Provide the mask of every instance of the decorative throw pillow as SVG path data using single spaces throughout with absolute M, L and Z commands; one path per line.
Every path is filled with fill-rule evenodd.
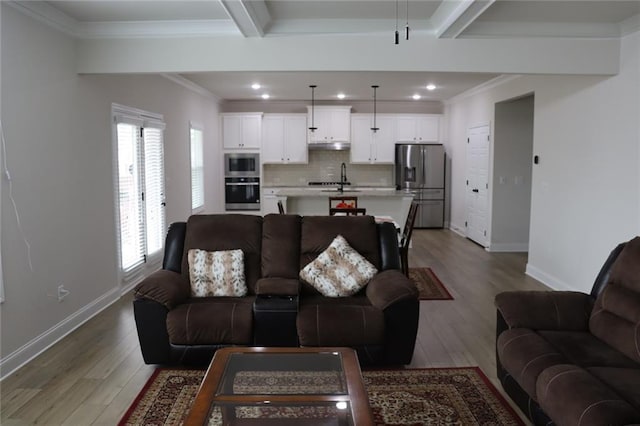
M 323 295 L 329 297 L 345 297 L 353 295 L 365 286 L 378 272 L 374 266 L 355 250 L 351 247 L 343 236 L 338 235 L 324 252 L 300 271 L 300 278 L 314 287 Z
M 210 296 L 225 297 L 240 297 L 246 295 L 247 291 L 244 272 L 244 258 L 242 250 L 238 249 L 234 250 L 209 252 L 201 249 L 190 249 L 188 252 L 188 258 L 191 292 L 191 296 L 196 297 L 206 297 Z

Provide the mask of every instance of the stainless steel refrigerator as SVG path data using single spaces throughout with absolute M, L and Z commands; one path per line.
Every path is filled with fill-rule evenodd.
M 397 189 L 408 191 L 414 194 L 414 199 L 419 205 L 415 224 L 416 228 L 442 228 L 444 224 L 445 182 L 445 151 L 442 144 L 396 144 L 395 153 L 395 163 L 396 185 Z

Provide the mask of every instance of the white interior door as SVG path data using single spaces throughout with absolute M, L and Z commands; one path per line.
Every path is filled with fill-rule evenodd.
M 489 154 L 490 132 L 489 125 L 469 129 L 467 152 L 466 207 L 467 211 L 466 236 L 470 239 L 487 248 L 489 239 L 487 234 L 488 224 L 488 216 L 487 212 L 488 200 L 489 165 Z

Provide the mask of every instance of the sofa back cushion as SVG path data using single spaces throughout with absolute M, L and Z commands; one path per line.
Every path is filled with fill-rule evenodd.
M 300 249 L 301 217 L 297 215 L 270 214 L 264 217 L 262 232 L 262 276 L 265 278 L 280 278 L 297 279 L 299 273 Z
M 640 237 L 637 237 L 627 243 L 613 265 L 607 285 L 597 298 L 590 319 L 589 325 L 591 333 L 637 362 L 640 362 Z
M 372 216 L 306 216 L 302 218 L 300 248 L 300 255 L 297 275 L 301 269 L 314 260 L 329 246 L 336 236 L 341 235 L 346 239 L 349 245 L 379 270 L 380 266 L 379 240 L 376 224 Z M 311 285 L 303 283 L 303 292 L 310 294 L 319 294 Z
M 255 284 L 260 276 L 261 270 L 262 217 L 249 215 L 235 214 L 225 214 L 221 215 L 192 215 L 187 222 L 181 272 L 185 277 L 189 278 L 188 251 L 192 249 L 199 249 L 211 252 L 215 251 L 241 249 L 244 255 L 245 279 L 249 294 L 255 294 Z

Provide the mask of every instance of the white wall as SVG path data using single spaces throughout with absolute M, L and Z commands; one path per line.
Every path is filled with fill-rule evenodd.
M 220 107 L 222 112 L 253 112 L 258 111 L 266 113 L 307 113 L 307 106 L 310 105 L 310 101 L 223 101 Z M 377 113 L 409 113 L 432 114 L 443 114 L 443 104 L 438 101 L 415 101 L 411 102 L 391 101 L 377 101 L 376 108 Z M 353 101 L 343 100 L 345 101 L 316 101 L 315 105 L 346 105 L 352 107 L 351 113 L 373 113 L 373 102 Z
M 590 289 L 596 274 L 611 249 L 618 243 L 640 234 L 638 219 L 640 215 L 640 123 L 640 32 L 622 38 L 620 73 L 612 77 L 524 76 L 481 92 L 456 98 L 446 108 L 450 125 L 450 152 L 453 159 L 451 220 L 453 228 L 464 229 L 465 132 L 467 128 L 482 122 L 494 122 L 494 104 L 498 102 L 531 93 L 535 93 L 534 122 L 534 155 L 540 155 L 540 164 L 533 167 L 529 262 L 527 272 L 553 287 L 586 291 Z
M 489 247 L 491 251 L 528 251 L 530 222 L 533 134 L 534 96 L 528 96 L 523 98 L 497 103 L 495 107 L 495 124 L 493 160 L 492 203 L 491 239 Z
M 160 76 L 78 76 L 75 72 L 76 46 L 73 40 L 2 4 L 2 118 L 7 146 L 7 160 L 24 234 L 20 233 L 8 196 L 7 181 L 2 181 L 2 255 L 6 301 L 0 307 L 1 329 L 1 376 L 5 375 L 120 296 L 117 274 L 110 109 L 113 102 L 163 114 L 167 125 L 165 133 L 167 222 L 186 219 L 190 213 L 189 120 L 204 123 L 206 170 L 206 206 L 208 211 L 222 211 L 219 179 L 215 169 L 219 167 L 218 106 L 214 101 L 195 94 Z M 60 304 L 56 298 L 57 287 L 62 283 L 71 292 Z M 29 265 L 26 242 L 30 243 L 32 270 Z

